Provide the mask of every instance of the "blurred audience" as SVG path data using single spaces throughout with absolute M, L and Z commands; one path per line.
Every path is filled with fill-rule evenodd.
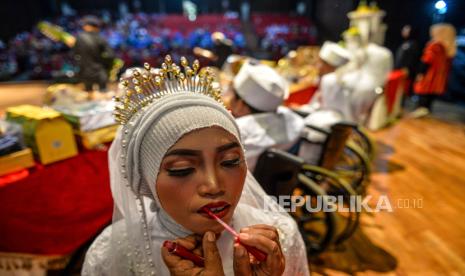
M 216 15 L 199 16 L 196 22 L 188 21 L 185 17 L 176 15 L 167 16 L 152 14 L 136 13 L 138 14 L 130 14 L 115 20 L 107 20 L 101 28 L 101 34 L 114 51 L 116 56 L 124 61 L 126 68 L 140 66 L 145 62 L 156 64 L 160 63 L 163 56 L 169 53 L 177 60 L 182 55 L 193 58 L 191 49 L 197 46 L 210 49 L 214 49 L 214 43 L 210 36 L 216 31 L 223 33 L 226 38 L 232 42 L 233 51 L 241 53 L 245 45 L 245 40 L 241 31 L 239 19 L 230 16 Z M 46 79 L 58 79 L 62 77 L 74 77 L 77 70 L 72 55 L 67 46 L 61 43 L 52 41 L 40 33 L 36 27 L 32 31 L 20 33 L 6 43 L 0 43 L 0 80 L 23 80 Z M 76 16 L 63 16 L 51 21 L 73 35 L 78 34 L 82 17 Z

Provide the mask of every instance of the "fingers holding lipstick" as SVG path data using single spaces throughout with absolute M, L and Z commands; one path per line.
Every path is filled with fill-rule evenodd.
M 285 266 L 285 259 L 281 249 L 278 232 L 274 227 L 261 225 L 256 225 L 242 229 L 239 238 L 242 244 L 254 247 L 262 251 L 267 254 L 266 261 L 258 264 L 252 264 L 252 268 L 257 274 L 261 275 L 260 272 L 264 272 L 264 275 L 280 275 L 284 272 Z M 239 271 L 244 271 L 243 263 L 247 262 L 245 258 L 239 258 L 239 253 L 234 257 L 238 258 L 235 262 L 235 266 Z M 234 250 L 239 250 L 240 247 L 236 245 Z M 251 262 L 249 260 L 249 266 L 251 266 Z M 247 275 L 246 273 L 241 275 Z
M 242 243 L 256 248 L 262 251 L 267 254 L 279 254 L 281 251 L 279 241 L 271 239 L 268 237 L 269 233 L 260 232 L 256 232 L 254 233 L 240 233 L 239 238 L 241 242 Z
M 162 246 L 161 251 L 162 257 L 167 267 L 171 274 L 172 275 L 189 275 L 185 273 L 194 268 L 194 264 L 192 261 L 183 259 L 180 257 L 174 254 L 169 253 L 168 249 Z
M 275 228 L 271 226 L 265 225 L 253 225 L 255 226 L 248 227 L 241 229 L 240 233 L 242 233 L 250 235 L 261 235 L 266 237 L 271 240 L 279 243 L 279 234 Z
M 246 276 L 253 275 L 252 273 L 251 262 L 248 254 L 244 246 L 243 246 L 239 243 L 235 243 L 234 246 L 234 255 L 233 264 L 235 275 L 236 276 Z
M 178 238 L 173 241 L 176 242 L 183 246 L 189 250 L 193 250 L 197 247 L 198 241 L 198 237 L 194 235 L 189 235 L 189 236 L 182 238 Z
M 199 256 L 203 256 L 203 262 L 200 266 L 194 259 L 186 259 L 187 256 L 182 257 L 178 256 L 182 251 L 174 254 L 169 252 L 168 248 L 163 246 L 161 249 L 162 257 L 172 276 L 185 276 L 192 275 L 215 276 L 224 275 L 221 257 L 216 244 L 216 238 L 214 232 L 207 232 L 202 238 L 191 236 L 174 240 L 173 242 L 177 243 L 181 246 L 185 247 L 185 250 L 189 251 Z
M 216 238 L 213 232 L 208 231 L 204 234 L 202 242 L 203 255 L 205 260 L 205 266 L 204 275 L 224 275 L 221 257 L 216 244 Z
M 196 266 L 193 261 L 185 259 L 181 257 L 176 254 L 170 253 L 168 248 L 163 246 L 161 250 L 162 257 L 166 265 L 169 270 L 171 275 L 177 275 L 182 276 L 187 275 L 191 275 L 193 270 L 199 270 Z M 194 236 L 195 235 L 191 235 L 186 237 L 173 240 L 172 242 L 176 243 L 186 248 L 186 250 L 193 251 L 194 254 L 198 248 L 198 237 Z

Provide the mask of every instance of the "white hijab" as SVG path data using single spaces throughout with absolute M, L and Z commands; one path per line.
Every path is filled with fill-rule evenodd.
M 187 236 L 193 233 L 175 222 L 157 202 L 158 198 L 154 188 L 144 189 L 144 178 L 152 178 L 143 172 L 147 169 L 145 165 L 137 165 L 136 159 L 142 164 L 140 151 L 144 149 L 144 137 L 155 137 L 141 132 L 160 134 L 154 131 L 167 117 L 177 125 L 167 130 L 173 132 L 164 140 L 165 146 L 156 153 L 152 150 L 156 172 L 162 159 L 168 149 L 182 136 L 197 129 L 214 126 L 219 126 L 239 138 L 239 134 L 232 126 L 237 127 L 232 116 L 221 105 L 204 95 L 190 93 L 188 97 L 193 98 L 188 101 L 179 101 L 179 97 L 187 96 L 180 93 L 172 97 L 168 95 L 145 109 L 129 123 L 127 127 L 120 128 L 109 152 L 109 163 L 112 194 L 115 202 L 113 224 L 106 228 L 95 241 L 87 253 L 82 274 L 87 275 L 170 275 L 162 259 L 160 249 L 163 241 Z M 284 275 L 308 275 L 308 262 L 304 243 L 294 220 L 273 201 L 272 202 L 250 173 L 247 174 L 241 198 L 233 216 L 232 225 L 236 230 L 246 226 L 263 223 L 276 227 L 280 235 L 280 240 L 286 260 L 286 269 Z M 233 275 L 233 238 L 225 232 L 217 242 L 226 275 Z M 187 107 L 190 113 L 185 116 L 196 123 L 180 120 L 179 113 Z M 154 114 L 170 103 L 173 107 L 158 115 Z M 133 152 L 130 161 L 121 157 L 129 158 L 127 152 Z M 150 183 L 157 183 L 153 179 L 149 179 Z

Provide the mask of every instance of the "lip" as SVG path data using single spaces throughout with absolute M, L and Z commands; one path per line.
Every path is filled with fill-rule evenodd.
M 201 209 L 206 208 L 210 209 L 213 208 L 225 207 L 224 209 L 219 212 L 214 212 L 215 214 L 216 215 L 221 218 L 227 215 L 230 209 L 231 205 L 228 203 L 224 201 L 220 201 L 218 202 L 214 202 L 204 205 L 196 212 L 206 218 L 211 219 L 213 219 L 206 213 Z

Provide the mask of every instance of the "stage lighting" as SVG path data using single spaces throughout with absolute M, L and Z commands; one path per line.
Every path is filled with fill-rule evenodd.
M 441 0 L 440 0 L 435 3 L 435 9 L 436 9 L 438 14 L 445 14 L 447 11 L 447 5 L 445 1 Z
M 195 21 L 197 16 L 197 5 L 192 2 L 193 1 L 184 0 L 182 4 L 183 4 L 183 9 L 184 13 L 188 18 L 191 21 Z

